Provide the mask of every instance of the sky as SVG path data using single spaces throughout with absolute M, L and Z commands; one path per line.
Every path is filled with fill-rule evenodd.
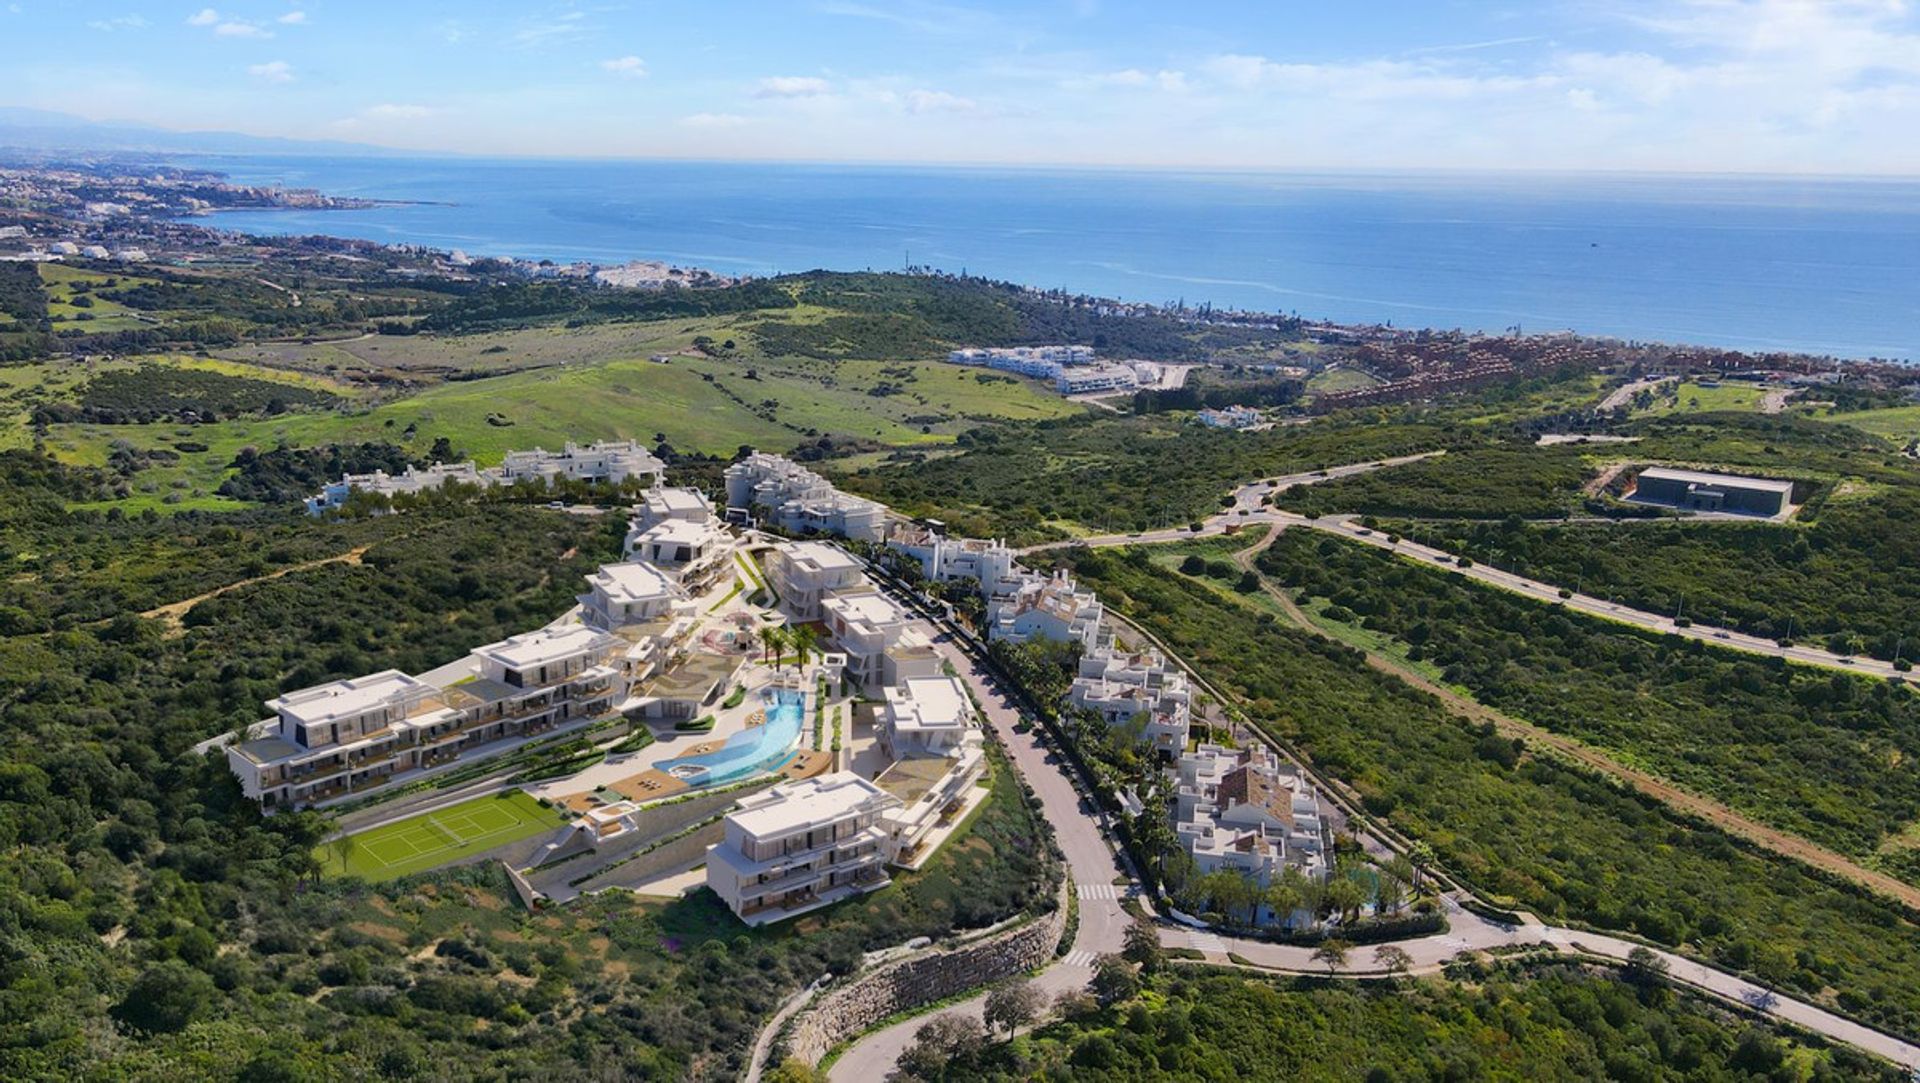
M 1028 0 L 871 0 L 551 2 L 300 0 L 225 0 L 217 6 L 124 0 L 0 0 L 0 103 L 166 127 L 364 142 L 405 149 L 500 155 L 1135 166 L 1222 169 L 1448 168 L 1920 175 L 1920 0 L 1358 0 Z

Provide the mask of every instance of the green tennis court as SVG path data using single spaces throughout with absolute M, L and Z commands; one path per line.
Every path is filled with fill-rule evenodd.
M 327 874 L 357 876 L 374 881 L 391 879 L 436 867 L 476 853 L 552 830 L 566 821 L 559 811 L 540 806 L 536 799 L 518 790 L 503 794 L 479 798 L 360 832 L 319 846 L 315 852 Z

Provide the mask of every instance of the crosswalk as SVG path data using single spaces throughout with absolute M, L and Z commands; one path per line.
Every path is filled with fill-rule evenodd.
M 1083 949 L 1076 949 L 1068 954 L 1062 961 L 1062 965 L 1073 968 L 1092 969 L 1098 957 L 1097 953 Z
M 1188 938 L 1191 947 L 1208 955 L 1224 955 L 1228 953 L 1228 947 L 1220 937 L 1212 933 L 1195 930 L 1189 933 Z
M 1112 900 L 1122 898 L 1125 890 L 1112 884 L 1090 883 L 1078 883 L 1077 888 L 1078 897 L 1083 900 Z

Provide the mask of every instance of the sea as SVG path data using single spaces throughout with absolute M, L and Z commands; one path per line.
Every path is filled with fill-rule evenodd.
M 1339 173 L 1277 174 L 842 165 L 446 158 L 221 156 L 182 159 L 246 183 L 277 183 L 403 203 L 360 210 L 220 212 L 209 224 L 260 234 L 325 234 L 554 261 L 660 260 L 734 274 L 925 267 L 1127 300 L 1236 308 L 1352 323 L 1530 333 L 1569 330 L 1630 340 L 1920 361 L 1920 180 L 1594 174 Z

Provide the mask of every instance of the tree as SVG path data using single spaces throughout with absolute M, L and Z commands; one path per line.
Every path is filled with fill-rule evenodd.
M 818 642 L 818 634 L 810 625 L 800 625 L 789 630 L 789 640 L 797 655 L 797 665 L 804 666 L 815 650 Z
M 1668 962 L 1657 953 L 1644 946 L 1637 946 L 1630 951 L 1625 972 L 1628 980 L 1637 985 L 1652 987 L 1664 985 L 1669 972 Z
M 1139 966 L 1143 975 L 1155 974 L 1164 966 L 1165 957 L 1156 926 L 1152 921 L 1144 916 L 1138 916 L 1129 925 L 1124 935 L 1124 946 L 1121 954 L 1126 960 Z
M 1102 1007 L 1106 1007 L 1129 1000 L 1138 995 L 1141 984 L 1132 964 L 1120 955 L 1109 953 L 1100 955 L 1096 960 L 1093 975 L 1089 987 Z
M 782 625 L 765 628 L 761 633 L 763 652 L 763 663 L 771 656 L 772 662 L 777 672 L 781 667 L 782 656 L 788 641 L 788 632 Z
M 1086 1018 L 1099 1010 L 1099 1003 L 1090 993 L 1083 989 L 1066 989 L 1057 994 L 1053 1002 L 1052 1011 L 1058 1018 L 1071 1021 Z
M 1009 1042 L 1020 1027 L 1031 1024 L 1038 1018 L 1045 1003 L 1045 995 L 1029 981 L 1013 980 L 998 984 L 987 994 L 983 1014 L 986 1025 L 993 1029 L 1005 1028 Z
M 1412 962 L 1411 956 L 1404 949 L 1392 944 L 1384 944 L 1374 950 L 1374 962 L 1390 976 L 1397 977 L 1408 972 Z
M 1425 880 L 1429 871 L 1436 863 L 1436 855 L 1431 845 L 1424 841 L 1416 841 L 1410 846 L 1407 856 L 1415 872 L 1414 889 L 1417 893 L 1425 891 Z
M 216 994 L 212 981 L 204 974 L 176 960 L 167 960 L 150 967 L 137 978 L 123 999 L 112 1010 L 113 1016 L 126 1026 L 145 1033 L 166 1033 L 183 1029 L 203 1013 Z
M 984 1045 L 986 1036 L 982 1024 L 970 1016 L 948 1012 L 934 1017 L 922 1026 L 916 1034 L 916 1043 L 903 1052 L 898 1060 L 898 1074 L 908 1078 L 937 1079 L 952 1062 L 972 1060 Z
M 796 1057 L 788 1057 L 761 1077 L 768 1083 L 823 1083 L 828 1078 L 825 1073 Z
M 1329 977 L 1347 965 L 1352 946 L 1349 942 L 1337 938 L 1323 941 L 1311 955 L 1313 961 L 1327 966 Z
M 1191 576 L 1199 576 L 1205 573 L 1207 568 L 1207 561 L 1201 556 L 1194 554 L 1186 557 L 1182 562 L 1179 569 L 1182 573 Z
M 1326 884 L 1322 897 L 1322 905 L 1330 911 L 1338 914 L 1343 921 L 1351 922 L 1357 918 L 1358 912 L 1366 900 L 1366 891 L 1357 881 L 1345 876 L 1331 880 Z

